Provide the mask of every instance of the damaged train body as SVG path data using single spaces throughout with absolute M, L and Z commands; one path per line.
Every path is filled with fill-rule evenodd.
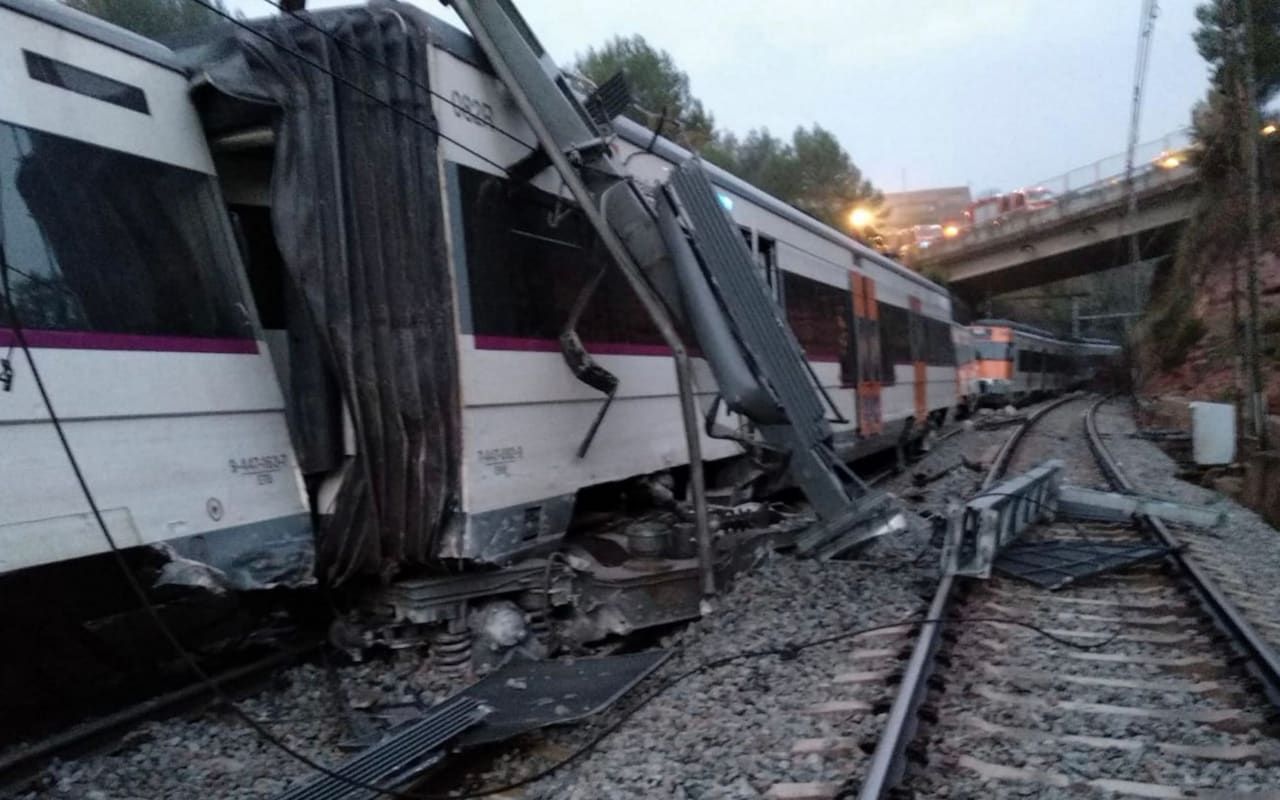
M 390 2 L 224 26 L 165 49 L 43 0 L 1 0 L 0 184 L 11 317 L 1 336 L 32 354 L 110 531 L 122 545 L 161 547 L 173 564 L 196 564 L 233 590 L 361 582 L 380 586 L 370 607 L 390 637 L 431 635 L 442 658 L 464 651 L 471 628 L 502 632 L 507 611 L 535 629 L 556 613 L 575 642 L 695 616 L 702 593 L 751 554 L 769 509 L 745 503 L 789 483 L 804 490 L 822 524 L 798 546 L 828 553 L 894 528 L 894 522 L 845 462 L 928 434 L 962 399 L 945 290 L 624 118 L 603 86 L 584 100 L 553 67 L 508 3 L 456 3 L 475 38 L 406 5 Z M 107 552 L 24 361 L 12 360 L 12 391 L 0 395 L 6 480 L 0 482 L 0 573 Z M 601 498 L 649 508 L 623 523 L 592 520 Z

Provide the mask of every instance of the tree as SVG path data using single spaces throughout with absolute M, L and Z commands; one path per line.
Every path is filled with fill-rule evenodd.
M 743 138 L 715 128 L 713 116 L 690 91 L 690 80 L 667 51 L 653 47 L 641 36 L 615 37 L 599 48 L 592 48 L 576 60 L 576 70 L 599 85 L 621 70 L 626 73 L 636 104 L 626 115 L 652 129 L 663 118 L 662 134 L 698 151 L 703 158 L 807 213 L 837 227 L 847 228 L 847 214 L 856 205 L 878 206 L 882 196 L 861 173 L 833 134 L 815 124 L 811 129 L 797 128 L 789 142 L 777 137 L 764 128 L 749 131 Z
M 848 213 L 856 206 L 879 207 L 883 195 L 864 177 L 833 134 L 816 124 L 810 129 L 798 127 L 789 143 L 773 136 L 767 129 L 753 130 L 741 141 L 731 135 L 718 137 L 713 146 L 717 156 L 716 163 L 731 172 L 816 218 L 836 227 L 846 228 Z
M 214 25 L 224 20 L 220 15 L 193 0 L 63 0 L 68 6 L 152 39 Z M 223 0 L 204 0 L 222 11 L 226 10 Z
M 643 36 L 637 34 L 629 37 L 616 36 L 599 48 L 590 48 L 576 60 L 576 70 L 597 84 L 601 84 L 620 71 L 625 72 L 636 104 L 626 115 L 651 129 L 663 117 L 662 135 L 698 149 L 711 140 L 715 122 L 701 102 L 691 94 L 688 75 L 678 68 L 669 52 L 652 47 Z
M 1244 48 L 1243 3 L 1249 1 L 1254 24 L 1253 56 L 1256 88 L 1254 99 L 1260 106 L 1272 98 L 1280 88 L 1280 0 L 1213 0 L 1197 7 L 1196 16 L 1202 27 L 1192 35 L 1198 50 L 1213 69 L 1212 80 L 1215 90 L 1234 95 L 1240 84 L 1241 58 Z
M 1210 90 L 1207 97 L 1193 109 L 1193 126 L 1197 140 L 1201 143 L 1198 166 L 1207 180 L 1221 180 L 1240 174 L 1244 167 L 1237 140 L 1251 118 L 1245 96 L 1243 71 L 1245 43 L 1243 3 L 1249 1 L 1254 23 L 1253 60 L 1255 84 L 1253 103 L 1261 107 L 1280 91 L 1280 0 L 1212 0 L 1197 7 L 1196 15 L 1201 26 L 1193 35 L 1197 48 L 1212 70 Z

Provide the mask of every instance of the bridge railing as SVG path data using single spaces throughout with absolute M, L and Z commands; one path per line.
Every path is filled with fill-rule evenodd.
M 1030 187 L 1050 189 L 1060 201 L 1091 193 L 1109 186 L 1123 183 L 1125 175 L 1126 153 L 1121 152 L 1028 185 Z M 1172 169 L 1185 161 L 1187 150 L 1193 142 L 1192 133 L 1188 127 L 1168 133 L 1160 138 L 1139 144 L 1135 149 L 1134 162 L 1135 176 L 1158 169 Z M 1172 164 L 1171 159 L 1176 159 L 1180 164 Z
M 1033 229 L 1058 223 L 1066 218 L 1095 208 L 1120 203 L 1126 196 L 1125 172 L 1126 154 L 1119 153 L 1037 183 L 1028 184 L 1026 188 L 1046 188 L 1054 193 L 1054 205 L 1038 210 L 1021 212 L 992 223 L 971 228 L 958 238 L 937 243 L 926 253 L 914 258 L 912 262 L 921 265 L 948 258 L 971 247 L 1025 233 Z M 1135 149 L 1133 178 L 1135 191 L 1139 196 L 1193 177 L 1194 167 L 1187 163 L 1187 149 L 1193 144 L 1190 129 L 1183 129 L 1141 144 Z

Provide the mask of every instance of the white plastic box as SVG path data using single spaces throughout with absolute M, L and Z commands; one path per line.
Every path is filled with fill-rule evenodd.
M 1191 402 L 1189 406 L 1191 411 L 1192 429 L 1193 459 L 1197 464 L 1206 465 L 1230 464 L 1234 459 L 1236 450 L 1235 407 L 1231 404 L 1201 402 Z

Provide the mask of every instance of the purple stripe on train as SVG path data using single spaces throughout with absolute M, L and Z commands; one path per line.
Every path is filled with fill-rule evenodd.
M 532 337 L 501 336 L 476 334 L 474 340 L 476 349 L 533 352 L 560 352 L 560 346 L 557 340 Z M 671 349 L 665 345 L 656 344 L 605 342 L 584 342 L 585 348 L 593 355 L 671 356 Z M 839 356 L 834 353 L 808 353 L 808 359 L 813 362 L 839 362 Z M 689 347 L 690 356 L 701 357 L 699 349 L 695 347 Z
M 151 335 L 78 331 L 24 329 L 23 334 L 29 346 L 33 348 L 202 353 L 259 354 L 258 342 L 253 339 Z M 17 346 L 18 342 L 12 329 L 0 329 L 0 347 Z

